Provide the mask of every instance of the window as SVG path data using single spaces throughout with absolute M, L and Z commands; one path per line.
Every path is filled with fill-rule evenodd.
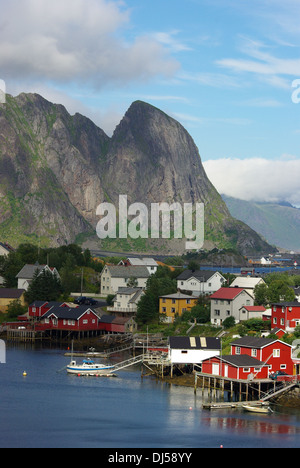
M 175 308 L 171 308 L 171 312 L 174 313 L 175 313 Z
M 275 324 L 277 324 L 277 319 L 278 318 L 274 317 L 273 322 Z
M 252 349 L 251 351 L 251 355 L 252 357 L 256 357 L 257 355 L 257 349 Z
M 191 300 L 189 299 L 187 299 L 186 302 L 187 304 L 191 304 Z
M 189 352 L 187 350 L 183 350 L 182 349 L 181 354 L 186 354 Z
M 220 316 L 220 310 L 214 310 L 215 317 L 216 316 Z
M 274 349 L 273 352 L 273 357 L 280 357 L 280 349 Z
M 236 347 L 236 354 L 239 355 L 241 354 L 241 348 L 240 347 Z
M 172 299 L 172 304 L 175 304 L 176 302 L 176 300 L 174 299 Z
M 250 372 L 250 368 L 243 368 L 243 372 L 245 373 L 249 373 Z
M 167 312 L 166 311 L 166 307 L 163 307 L 162 310 L 163 313 Z
M 282 370 L 286 369 L 286 364 L 281 364 L 280 367 L 281 371 Z
M 166 303 L 166 299 L 164 297 L 162 300 L 162 303 Z
M 230 316 L 230 310 L 226 310 L 227 317 L 228 316 Z
M 83 324 L 88 324 L 88 320 L 86 319 L 84 319 L 83 322 Z
M 281 318 L 280 320 L 280 324 L 283 325 L 284 325 L 284 318 Z

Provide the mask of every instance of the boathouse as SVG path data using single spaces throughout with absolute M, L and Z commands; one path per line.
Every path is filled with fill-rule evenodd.
M 287 332 L 293 332 L 296 326 L 300 325 L 300 303 L 296 301 L 294 302 L 286 302 L 276 303 L 272 305 L 272 310 L 271 329 L 281 328 Z
M 100 319 L 96 312 L 88 306 L 80 306 L 73 308 L 67 307 L 55 306 L 46 312 L 41 319 L 40 323 L 36 325 L 36 329 L 43 330 L 79 331 L 89 331 L 98 330 L 98 323 Z
M 231 344 L 231 355 L 236 356 L 243 355 L 247 355 L 259 360 L 267 364 L 270 372 L 283 371 L 289 375 L 293 375 L 294 371 L 294 364 L 292 358 L 292 346 L 278 339 L 262 338 L 246 336 L 232 341 Z
M 254 378 L 259 379 L 264 379 L 268 378 L 268 365 L 248 355 L 226 355 L 222 356 L 216 356 L 206 359 L 202 363 L 202 373 L 214 375 L 232 379 L 250 380 Z
M 198 336 L 194 337 L 180 336 L 171 336 L 169 339 L 169 359 L 172 364 L 199 364 L 205 359 L 214 356 L 219 355 L 221 351 L 221 340 L 217 338 L 209 337 L 202 337 Z

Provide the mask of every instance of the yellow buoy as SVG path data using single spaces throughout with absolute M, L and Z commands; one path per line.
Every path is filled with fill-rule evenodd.
M 23 373 L 23 376 L 27 376 L 27 374 L 25 370 Z

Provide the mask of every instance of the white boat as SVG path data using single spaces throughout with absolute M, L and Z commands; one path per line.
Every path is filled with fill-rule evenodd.
M 85 359 L 87 360 L 83 360 L 82 364 L 77 364 L 76 360 L 71 360 L 70 364 L 66 366 L 67 372 L 70 374 L 85 375 L 108 375 L 113 371 L 114 367 L 113 365 L 108 365 L 97 363 L 96 363 L 90 359 Z
M 271 413 L 272 411 L 270 407 L 266 406 L 259 406 L 243 405 L 243 409 L 247 411 L 252 412 L 264 414 Z

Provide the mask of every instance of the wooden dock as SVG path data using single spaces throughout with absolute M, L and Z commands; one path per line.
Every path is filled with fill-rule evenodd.
M 7 332 L 7 341 L 18 342 L 34 342 L 37 340 L 43 340 L 44 338 L 44 333 L 41 331 L 30 330 L 24 329 L 8 329 Z

